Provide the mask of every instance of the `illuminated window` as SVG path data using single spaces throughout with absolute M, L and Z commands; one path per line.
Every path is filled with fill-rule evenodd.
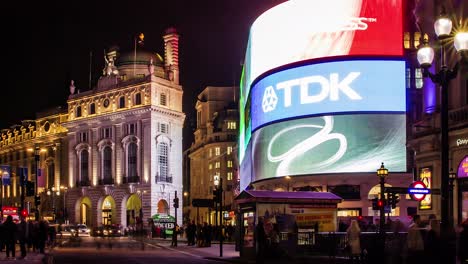
M 405 32 L 404 35 L 404 47 L 405 49 L 409 49 L 411 48 L 410 44 L 411 42 L 410 38 L 410 34 L 409 32 Z
M 411 88 L 411 70 L 410 68 L 406 68 L 406 88 L 409 89 Z
M 141 93 L 137 93 L 136 95 L 135 93 L 135 103 L 133 104 L 137 105 L 140 105 L 141 103 Z
M 104 147 L 102 155 L 103 157 L 102 163 L 103 167 L 103 178 L 104 180 L 108 180 L 112 179 L 112 148 L 109 146 L 105 146 L 107 147 Z M 110 181 L 105 181 L 108 182 Z
M 165 106 L 167 105 L 167 97 L 165 93 L 161 93 L 160 98 L 160 105 Z
M 136 78 L 141 79 L 145 77 L 145 75 L 143 74 L 136 74 Z
M 215 155 L 218 156 L 220 155 L 220 147 L 216 147 L 215 150 Z
M 419 89 L 423 87 L 423 76 L 421 68 L 416 68 L 415 71 L 415 85 L 417 89 Z
M 215 163 L 215 168 L 220 168 L 220 162 L 219 161 Z
M 420 44 L 421 36 L 420 32 L 414 32 L 414 40 L 413 44 L 414 48 L 418 48 Z
M 90 104 L 90 108 L 89 112 L 91 115 L 96 113 L 95 106 L 95 104 L 93 103 Z
M 235 130 L 236 128 L 236 122 L 234 121 L 229 121 L 228 124 L 228 129 L 232 129 Z
M 233 178 L 233 173 L 232 172 L 228 172 L 227 175 L 227 180 L 232 180 Z
M 209 166 L 209 170 L 213 169 L 212 168 L 212 164 L 210 162 Z
M 232 146 L 228 146 L 227 149 L 227 153 L 229 156 L 232 152 Z
M 168 157 L 168 152 L 169 148 L 167 143 L 163 142 L 160 142 L 158 147 L 158 151 L 159 171 L 159 175 L 160 181 L 166 181 L 167 183 L 169 176 Z
M 232 168 L 233 164 L 232 160 L 228 160 L 227 162 L 227 166 L 228 168 Z
M 212 148 L 210 148 L 209 151 L 209 157 L 212 157 Z

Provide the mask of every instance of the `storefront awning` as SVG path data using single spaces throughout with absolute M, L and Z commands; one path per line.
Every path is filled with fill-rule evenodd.
M 235 198 L 236 202 L 240 204 L 244 203 L 253 202 L 272 202 L 276 203 L 285 202 L 292 203 L 290 202 L 299 203 L 316 203 L 320 204 L 327 203 L 334 203 L 334 204 L 342 202 L 342 198 L 332 193 L 326 192 L 311 192 L 307 191 L 291 192 L 276 191 L 258 190 L 245 190 Z

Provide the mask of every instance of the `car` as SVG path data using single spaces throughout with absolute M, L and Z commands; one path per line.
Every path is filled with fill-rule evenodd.
M 67 237 L 76 236 L 78 230 L 77 226 L 71 225 L 63 225 L 59 228 L 62 230 L 58 232 L 58 235 L 61 237 Z
M 78 236 L 90 236 L 91 234 L 91 230 L 84 224 L 78 224 L 77 227 Z

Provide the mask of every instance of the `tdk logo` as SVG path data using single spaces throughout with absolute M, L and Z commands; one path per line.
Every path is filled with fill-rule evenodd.
M 352 87 L 352 82 L 360 76 L 361 72 L 351 72 L 340 81 L 338 73 L 333 73 L 327 78 L 323 76 L 317 75 L 280 82 L 276 84 L 276 90 L 271 86 L 266 87 L 263 95 L 262 104 L 263 113 L 271 112 L 275 109 L 279 99 L 278 100 L 277 92 L 282 91 L 283 93 L 283 103 L 285 108 L 290 107 L 292 103 L 292 95 L 293 88 L 300 88 L 299 99 L 300 104 L 309 104 L 321 102 L 327 98 L 331 101 L 338 101 L 340 98 L 340 92 L 351 100 L 361 100 L 362 98 Z M 309 89 L 312 84 L 319 85 L 320 88 L 318 93 L 314 94 L 309 94 Z

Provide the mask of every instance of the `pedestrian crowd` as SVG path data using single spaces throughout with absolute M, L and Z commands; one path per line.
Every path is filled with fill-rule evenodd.
M 55 239 L 55 228 L 49 228 L 49 224 L 46 220 L 36 221 L 26 221 L 26 218 L 21 217 L 17 224 L 14 222 L 12 216 L 8 215 L 4 222 L 0 222 L 0 252 L 6 251 L 6 259 L 10 260 L 19 259 L 24 259 L 27 255 L 28 252 L 36 252 L 44 254 L 46 246 L 54 243 Z M 20 256 L 16 258 L 16 245 L 19 244 L 20 250 Z

